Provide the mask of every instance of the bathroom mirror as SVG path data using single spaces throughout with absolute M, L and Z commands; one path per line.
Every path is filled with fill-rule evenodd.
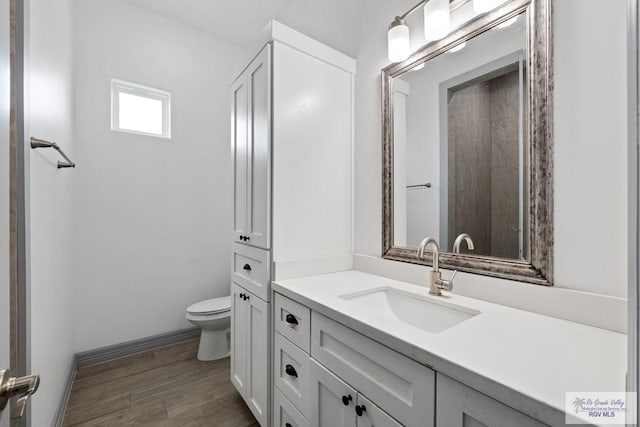
M 405 61 L 388 66 L 382 71 L 383 96 L 383 256 L 388 259 L 432 265 L 430 254 L 419 260 L 416 248 L 425 237 L 433 237 L 441 248 L 440 267 L 546 285 L 552 285 L 552 215 L 551 62 L 550 1 L 513 0 L 488 13 L 472 17 L 442 40 L 425 45 Z M 470 235 L 474 243 L 472 252 L 464 243 L 454 248 L 456 237 L 463 233 Z

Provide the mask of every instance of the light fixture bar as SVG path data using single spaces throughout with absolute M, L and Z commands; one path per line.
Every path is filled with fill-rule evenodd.
M 406 60 L 411 53 L 409 28 L 406 23 L 406 18 L 424 6 L 425 14 L 425 38 L 429 41 L 438 40 L 448 33 L 449 29 L 451 12 L 471 1 L 472 0 L 444 0 L 445 6 L 442 0 L 422 0 L 403 14 L 395 17 L 388 27 L 388 57 L 391 62 L 398 62 Z M 434 9 L 430 12 L 426 9 Z M 430 2 L 434 2 L 431 7 Z M 446 9 L 446 13 L 442 12 Z
M 404 20 L 405 19 L 416 11 L 422 6 L 426 5 L 429 0 L 424 0 L 414 6 L 402 15 L 396 16 L 396 19 Z M 472 1 L 473 0 L 450 0 L 450 8 L 451 12 L 452 12 Z

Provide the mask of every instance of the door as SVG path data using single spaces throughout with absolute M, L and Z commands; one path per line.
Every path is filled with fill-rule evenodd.
M 253 414 L 262 426 L 266 426 L 269 418 L 269 368 L 271 361 L 268 339 L 270 328 L 269 304 L 245 290 L 247 306 L 247 342 L 248 370 L 246 394 L 245 400 Z
M 247 292 L 235 283 L 231 283 L 231 381 L 242 396 L 246 395 L 247 373 L 247 332 L 248 328 L 247 321 L 247 308 L 248 304 L 244 299 Z
M 314 360 L 311 358 L 310 369 L 310 399 L 311 403 L 310 420 L 312 426 L 319 427 L 356 427 L 356 414 L 357 392 Z
M 459 427 L 541 427 L 545 425 L 526 415 L 489 397 L 438 373 L 437 378 L 437 395 L 436 426 Z
M 359 394 L 357 398 L 357 404 L 356 408 L 357 422 L 357 427 L 401 427 L 403 426 L 378 407 L 363 396 Z
M 9 0 L 0 0 L 0 246 L 0 371 L 10 368 L 10 319 L 9 315 L 10 309 L 10 249 L 9 245 L 10 239 L 10 177 L 9 144 L 10 140 L 9 123 L 10 94 L 9 69 Z M 6 409 L 0 413 L 0 427 L 9 427 L 9 410 Z
M 271 45 L 267 45 L 251 63 L 247 69 L 248 103 L 248 148 L 248 182 L 247 191 L 248 195 L 247 206 L 247 237 L 246 241 L 252 245 L 266 249 L 270 247 L 269 240 L 270 208 L 271 166 L 271 66 L 270 59 Z
M 248 93 L 246 81 L 246 73 L 243 73 L 232 86 L 231 101 L 232 108 L 231 115 L 231 131 L 232 153 L 234 169 L 234 241 L 239 242 L 243 242 L 247 232 L 247 174 L 248 152 Z

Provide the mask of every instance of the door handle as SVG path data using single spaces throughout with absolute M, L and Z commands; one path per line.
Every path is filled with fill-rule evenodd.
M 4 409 L 11 398 L 18 397 L 16 404 L 17 413 L 12 415 L 12 419 L 20 419 L 24 414 L 26 404 L 30 397 L 38 390 L 40 379 L 39 375 L 33 375 L 21 377 L 10 377 L 10 370 L 0 371 L 0 412 Z

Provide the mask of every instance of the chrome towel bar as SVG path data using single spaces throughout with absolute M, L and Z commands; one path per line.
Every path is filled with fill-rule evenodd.
M 432 184 L 430 183 L 426 183 L 424 184 L 409 185 L 405 187 L 408 189 L 415 188 L 431 188 L 432 186 Z
M 31 149 L 42 148 L 53 148 L 64 158 L 66 162 L 57 161 L 57 165 L 58 169 L 65 168 L 75 168 L 76 164 L 72 161 L 69 158 L 63 151 L 56 143 L 33 137 L 31 137 Z

